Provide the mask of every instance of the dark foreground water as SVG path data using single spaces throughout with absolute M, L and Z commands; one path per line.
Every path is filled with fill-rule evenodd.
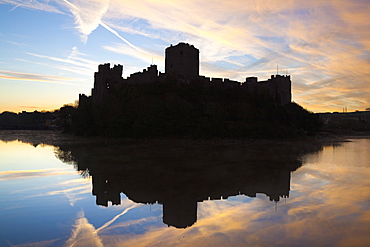
M 295 141 L 291 142 L 181 141 L 116 141 L 70 138 L 54 132 L 16 131 L 0 131 L 0 246 L 370 246 L 370 139 L 351 139 L 346 142 Z

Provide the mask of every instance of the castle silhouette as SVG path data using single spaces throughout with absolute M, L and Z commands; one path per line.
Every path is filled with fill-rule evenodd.
M 102 206 L 121 205 L 121 193 L 125 193 L 126 197 L 136 203 L 153 204 L 157 203 L 163 205 L 163 223 L 178 228 L 185 228 L 193 225 L 197 220 L 198 204 L 204 201 L 226 199 L 232 196 L 243 195 L 253 198 L 260 194 L 265 194 L 272 202 L 278 202 L 283 198 L 289 198 L 291 174 L 302 165 L 301 157 L 305 154 L 319 151 L 323 148 L 321 143 L 312 143 L 304 148 L 295 148 L 295 144 L 291 146 L 282 145 L 271 149 L 265 148 L 263 152 L 257 151 L 266 144 L 245 145 L 241 143 L 229 146 L 208 144 L 197 146 L 188 145 L 183 143 L 172 146 L 165 142 L 158 142 L 154 144 L 145 144 L 130 146 L 104 143 L 92 146 L 78 145 L 60 145 L 55 151 L 57 157 L 65 162 L 74 162 L 75 167 L 81 174 L 85 173 L 92 178 L 92 193 L 96 198 L 96 204 Z
M 245 89 L 246 92 L 252 94 L 258 94 L 262 92 L 267 92 L 275 101 L 281 105 L 285 105 L 291 102 L 291 81 L 289 75 L 271 75 L 271 78 L 265 81 L 258 81 L 258 77 L 247 77 L 243 83 L 225 78 L 212 78 L 199 75 L 199 50 L 192 45 L 185 43 L 180 43 L 174 46 L 167 47 L 165 51 L 165 73 L 158 72 L 157 65 L 151 65 L 146 69 L 141 72 L 134 73 L 125 79 L 122 77 L 123 65 L 114 65 L 112 69 L 109 63 L 99 65 L 98 70 L 94 76 L 94 86 L 90 97 L 83 94 L 78 95 L 80 104 L 84 104 L 88 99 L 92 98 L 93 103 L 98 104 L 105 100 L 108 96 L 110 91 L 114 90 L 122 83 L 136 84 L 162 82 L 169 80 L 173 80 L 178 82 L 187 83 L 194 81 L 201 83 L 208 87 L 237 88 Z

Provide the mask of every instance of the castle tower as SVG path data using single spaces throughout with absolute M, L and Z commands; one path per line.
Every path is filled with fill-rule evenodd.
M 289 103 L 291 103 L 292 99 L 291 86 L 291 82 L 290 75 L 282 76 L 283 75 L 279 75 L 273 76 L 273 74 L 269 80 L 271 83 L 274 89 L 274 97 L 279 101 L 281 105 L 285 105 Z
M 109 89 L 113 87 L 117 84 L 122 81 L 122 76 L 123 66 L 121 65 L 116 65 L 115 64 L 113 68 L 110 68 L 110 63 L 105 63 L 107 64 L 101 64 L 98 68 L 98 72 L 95 72 L 94 77 L 94 87 L 92 91 L 92 95 L 94 103 L 95 102 L 101 102 L 104 100 L 108 93 Z
M 170 76 L 181 77 L 188 79 L 195 78 L 199 76 L 199 50 L 192 45 L 185 43 L 180 43 L 175 46 L 171 46 L 165 49 L 165 73 Z

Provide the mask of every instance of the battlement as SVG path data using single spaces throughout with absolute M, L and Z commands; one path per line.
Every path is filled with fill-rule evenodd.
M 159 73 L 158 68 L 157 70 L 157 65 L 151 65 L 145 69 L 141 72 L 137 72 L 132 74 L 126 79 L 125 78 L 125 82 L 134 84 L 147 83 L 158 81 Z
M 118 65 L 114 65 L 113 68 L 110 68 L 110 63 L 106 63 L 98 66 L 98 72 L 95 73 L 99 73 L 104 74 L 111 76 L 109 75 L 114 74 L 121 76 L 123 71 L 123 66 L 119 64 Z
M 102 64 L 98 66 L 98 73 L 102 73 L 105 72 L 110 71 L 110 63 L 104 63 L 106 64 Z
M 290 81 L 290 75 L 281 75 L 277 74 L 275 75 L 271 75 L 271 79 L 289 79 Z
M 258 81 L 258 77 L 246 77 L 245 82 L 240 82 L 224 78 L 212 78 L 199 75 L 199 50 L 192 45 L 182 42 L 174 46 L 172 45 L 165 49 L 165 73 L 160 73 L 157 68 L 157 65 L 151 65 L 142 71 L 134 73 L 129 76 L 125 79 L 122 78 L 123 66 L 119 64 L 115 65 L 111 68 L 109 63 L 99 65 L 98 70 L 94 76 L 94 87 L 92 91 L 93 102 L 100 102 L 106 98 L 110 90 L 112 90 L 122 83 L 138 84 L 145 83 L 150 83 L 163 81 L 169 78 L 174 79 L 179 82 L 188 83 L 194 80 L 199 82 L 206 86 L 214 86 L 224 88 L 241 88 L 252 94 L 258 94 L 263 92 L 267 92 L 282 105 L 284 105 L 291 102 L 291 82 L 290 75 L 272 75 L 267 81 Z

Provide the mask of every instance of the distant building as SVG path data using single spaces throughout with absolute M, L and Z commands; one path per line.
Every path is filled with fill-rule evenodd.
M 157 65 L 152 65 L 140 72 L 136 72 L 125 79 L 122 77 L 123 65 L 115 65 L 111 69 L 109 63 L 99 65 L 98 70 L 94 76 L 94 86 L 91 97 L 94 103 L 100 103 L 108 96 L 108 92 L 115 89 L 119 85 L 123 83 L 137 84 L 146 83 L 151 83 L 164 81 L 168 79 L 173 79 L 181 82 L 188 83 L 193 80 L 198 81 L 206 86 L 215 86 L 225 88 L 241 88 L 252 94 L 256 94 L 267 93 L 273 97 L 276 101 L 283 105 L 290 103 L 292 98 L 291 91 L 291 81 L 289 75 L 271 75 L 271 78 L 265 81 L 258 81 L 258 77 L 247 77 L 245 82 L 234 81 L 226 78 L 212 78 L 199 75 L 199 50 L 192 45 L 185 43 L 180 43 L 174 46 L 167 47 L 165 51 L 165 73 L 158 72 Z M 81 93 L 79 97 L 80 104 L 87 102 L 90 98 Z

